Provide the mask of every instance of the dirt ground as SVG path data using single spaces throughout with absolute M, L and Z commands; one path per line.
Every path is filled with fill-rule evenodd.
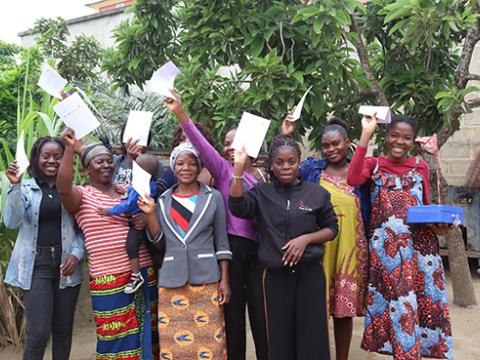
M 476 360 L 480 359 L 480 306 L 471 307 L 466 309 L 452 305 L 450 306 L 453 331 L 454 349 L 454 358 L 460 360 Z M 82 289 L 77 309 L 71 360 L 90 360 L 95 359 L 95 327 L 92 318 L 90 300 L 87 286 L 82 286 Z M 360 349 L 360 343 L 363 330 L 363 318 L 358 318 L 354 320 L 354 326 L 353 337 L 350 354 L 350 360 L 372 360 L 387 359 L 388 357 L 376 354 L 366 352 Z M 17 360 L 21 359 L 21 351 L 12 347 L 0 350 L 0 360 Z M 474 281 L 477 298 L 480 302 L 480 277 L 476 273 Z M 254 360 L 253 345 L 250 335 L 248 341 L 248 360 Z M 451 284 L 449 279 L 447 279 L 450 292 L 449 300 L 452 302 L 451 289 Z M 46 359 L 51 359 L 50 347 L 47 351 Z M 332 342 L 332 355 L 334 351 Z M 332 335 L 329 339 L 333 339 Z

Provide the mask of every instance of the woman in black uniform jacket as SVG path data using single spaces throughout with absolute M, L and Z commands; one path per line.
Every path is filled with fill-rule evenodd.
M 332 207 L 329 193 L 318 185 L 298 179 L 301 152 L 299 146 L 290 136 L 280 135 L 273 139 L 266 164 L 272 179 L 272 183 L 259 184 L 249 191 L 244 192 L 242 178 L 247 158 L 245 151 L 236 151 L 233 177 L 229 201 L 230 210 L 237 217 L 250 219 L 256 217 L 260 245 L 259 250 L 260 263 L 264 269 L 263 278 L 269 348 L 269 358 L 273 360 L 313 360 L 330 358 L 329 349 L 326 308 L 325 277 L 320 261 L 323 254 L 323 243 L 332 240 L 338 232 L 337 219 Z

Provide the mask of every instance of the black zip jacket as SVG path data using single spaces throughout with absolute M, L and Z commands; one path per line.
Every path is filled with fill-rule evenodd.
M 304 234 L 312 233 L 324 228 L 331 229 L 335 237 L 338 232 L 337 218 L 330 201 L 330 194 L 317 184 L 301 181 L 297 184 L 284 186 L 276 181 L 272 183 L 260 183 L 240 197 L 229 197 L 229 208 L 234 216 L 247 219 L 257 218 L 257 224 L 259 244 L 259 259 L 262 266 L 271 269 L 283 269 L 282 259 L 284 252 L 281 248 L 290 240 Z M 307 262 L 319 260 L 323 254 L 323 246 L 319 244 L 313 244 L 306 247 L 300 262 Z

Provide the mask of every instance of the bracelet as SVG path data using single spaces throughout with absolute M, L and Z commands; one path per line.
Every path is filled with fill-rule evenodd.
M 235 184 L 238 182 L 236 181 L 241 181 L 243 180 L 243 176 L 239 176 L 233 175 L 232 174 L 233 184 Z

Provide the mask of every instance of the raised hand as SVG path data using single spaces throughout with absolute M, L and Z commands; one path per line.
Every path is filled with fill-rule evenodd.
M 77 142 L 79 141 L 75 138 L 75 134 L 74 130 L 68 127 L 66 127 L 62 132 L 61 136 L 60 136 L 66 147 L 71 147 L 75 149 L 77 146 Z
M 373 116 L 364 115 L 361 120 L 362 126 L 362 132 L 371 137 L 375 132 L 377 124 L 377 120 L 376 115 L 375 113 Z
M 240 176 L 243 172 L 246 166 L 248 159 L 248 155 L 243 145 L 241 149 L 235 149 L 234 152 L 234 166 L 235 174 Z
M 139 140 L 134 140 L 130 137 L 125 145 L 128 159 L 132 161 L 136 159 L 138 155 L 142 154 L 145 148 L 141 145 L 137 145 Z
M 164 103 L 168 109 L 178 117 L 179 114 L 184 113 L 184 110 L 183 105 L 179 96 L 172 90 L 171 91 L 171 97 L 167 97 L 164 101 Z
M 19 184 L 21 181 L 21 175 L 19 176 L 17 176 L 18 169 L 18 165 L 16 160 L 13 161 L 13 162 L 9 164 L 5 174 L 9 180 L 12 185 L 17 184 Z
M 293 119 L 292 115 L 295 109 L 295 107 L 293 107 L 287 114 L 282 123 L 282 134 L 287 135 L 292 135 L 295 131 L 296 127 L 296 123 Z

